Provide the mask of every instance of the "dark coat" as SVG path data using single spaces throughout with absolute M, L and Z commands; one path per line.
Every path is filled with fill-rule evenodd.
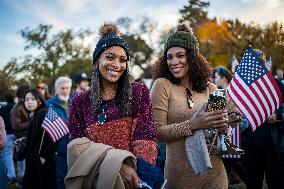
M 10 113 L 15 104 L 14 103 L 10 103 L 0 109 L 0 115 L 3 119 L 5 124 L 6 133 L 9 134 L 14 134 L 14 132 L 12 128 L 11 119 L 11 117 Z
M 56 163 L 55 159 L 56 143 L 53 143 L 48 135 L 41 127 L 43 121 L 47 112 L 45 108 L 44 110 L 38 110 L 30 121 L 28 132 L 28 136 L 26 152 L 26 168 L 24 177 L 23 182 L 23 189 L 56 189 Z M 40 157 L 44 158 L 46 161 L 42 165 Z M 41 139 L 42 143 L 41 150 L 40 149 Z
M 22 101 L 21 101 L 15 105 L 11 111 L 11 115 L 12 127 L 17 138 L 19 138 L 27 136 L 27 129 L 29 124 L 29 120 L 28 113 L 24 106 L 24 102 Z

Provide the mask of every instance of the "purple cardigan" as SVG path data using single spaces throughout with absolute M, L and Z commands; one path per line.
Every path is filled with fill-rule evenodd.
M 132 94 L 132 101 L 133 111 L 132 118 L 135 118 L 135 125 L 131 125 L 124 122 L 122 124 L 118 123 L 120 118 L 124 118 L 116 104 L 114 99 L 107 101 L 106 116 L 106 123 L 111 121 L 118 120 L 111 126 L 98 125 L 98 114 L 93 112 L 91 108 L 90 96 L 90 91 L 86 91 L 79 93 L 74 98 L 71 105 L 69 115 L 68 125 L 70 132 L 70 138 L 71 140 L 82 137 L 90 137 L 86 135 L 85 128 L 91 128 L 94 142 L 103 143 L 110 145 L 116 148 L 119 148 L 130 151 L 135 155 L 144 159 L 151 163 L 155 163 L 157 154 L 156 135 L 156 131 L 153 120 L 152 106 L 148 90 L 145 84 L 136 82 L 131 84 Z

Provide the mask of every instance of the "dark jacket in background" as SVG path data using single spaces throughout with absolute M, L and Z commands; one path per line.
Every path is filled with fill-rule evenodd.
M 3 119 L 5 124 L 6 134 L 14 134 L 14 133 L 11 122 L 11 115 L 10 113 L 13 108 L 15 104 L 11 103 L 10 103 L 6 105 L 0 109 L 0 115 Z
M 39 110 L 30 121 L 28 132 L 28 136 L 26 154 L 26 169 L 23 181 L 23 189 L 56 189 L 56 163 L 55 159 L 56 143 L 53 143 L 49 136 L 41 127 L 43 121 L 47 112 L 45 108 L 44 110 Z M 40 157 L 44 158 L 46 161 L 42 165 Z M 41 139 L 42 143 L 41 150 L 40 149 Z
M 27 131 L 29 123 L 29 116 L 27 111 L 24 106 L 24 102 L 22 101 L 21 101 L 15 105 L 11 111 L 11 115 L 12 127 L 17 138 L 18 138 L 22 137 L 27 136 Z

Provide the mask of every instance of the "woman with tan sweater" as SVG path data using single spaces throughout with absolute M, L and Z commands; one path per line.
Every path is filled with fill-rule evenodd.
M 209 82 L 210 78 L 210 68 L 205 58 L 199 54 L 199 44 L 187 22 L 177 26 L 177 31 L 170 34 L 164 48 L 164 55 L 154 64 L 153 71 L 154 83 L 151 92 L 155 125 L 157 129 L 157 135 L 160 140 L 166 142 L 166 154 L 165 177 L 168 181 L 167 188 L 172 189 L 184 189 L 182 188 L 203 189 L 207 188 L 214 189 L 221 189 L 229 187 L 226 174 L 220 155 L 210 155 L 212 167 L 204 176 L 197 176 L 187 158 L 185 148 L 185 143 L 186 137 L 193 135 L 200 129 L 212 128 L 216 128 L 220 131 L 226 129 L 228 122 L 227 113 L 221 110 L 210 112 L 205 112 L 209 94 L 218 89 L 215 85 Z

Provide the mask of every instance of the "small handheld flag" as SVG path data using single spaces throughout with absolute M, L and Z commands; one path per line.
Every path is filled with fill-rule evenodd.
M 46 131 L 54 143 L 60 139 L 64 136 L 69 133 L 69 130 L 66 124 L 61 117 L 59 117 L 57 113 L 51 108 L 53 107 L 49 107 L 48 111 L 44 120 L 42 124 L 42 128 Z

